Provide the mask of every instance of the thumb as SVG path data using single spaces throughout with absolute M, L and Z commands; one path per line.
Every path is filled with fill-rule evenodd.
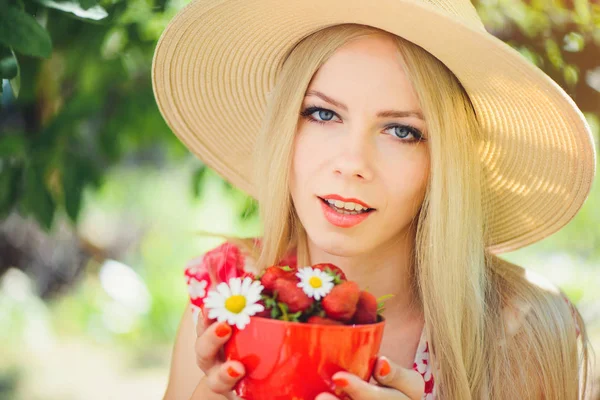
M 381 356 L 378 360 L 375 369 L 374 377 L 381 385 L 395 389 L 400 391 L 411 399 L 420 400 L 424 394 L 425 388 L 425 382 L 422 376 L 419 372 L 412 369 L 404 368 L 392 362 L 386 357 Z

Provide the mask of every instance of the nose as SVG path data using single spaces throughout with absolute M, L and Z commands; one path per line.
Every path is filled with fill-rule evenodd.
M 340 150 L 336 161 L 334 165 L 334 172 L 338 175 L 346 177 L 349 179 L 354 178 L 365 180 L 371 180 L 373 175 L 371 163 L 371 149 L 368 140 L 368 136 L 363 133 L 351 133 L 344 136 L 343 142 L 340 146 Z

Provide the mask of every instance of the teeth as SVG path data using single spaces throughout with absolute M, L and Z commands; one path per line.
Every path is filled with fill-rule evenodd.
M 329 204 L 333 205 L 338 208 L 350 211 L 355 211 L 360 212 L 365 210 L 368 209 L 358 204 L 351 202 L 346 202 L 348 203 L 338 200 L 332 200 L 326 199 L 326 200 Z

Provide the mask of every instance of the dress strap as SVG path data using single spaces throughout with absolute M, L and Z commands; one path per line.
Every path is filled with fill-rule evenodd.
M 413 369 L 420 373 L 422 375 L 425 382 L 425 390 L 422 399 L 425 400 L 435 400 L 435 380 L 434 382 L 432 359 L 430 355 L 425 326 L 424 325 L 415 357 L 413 365 Z

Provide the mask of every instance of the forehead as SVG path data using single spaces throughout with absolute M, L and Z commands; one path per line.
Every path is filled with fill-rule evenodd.
M 402 107 L 419 108 L 416 94 L 402 66 L 402 57 L 397 44 L 389 35 L 373 35 L 355 39 L 338 49 L 320 68 L 315 74 L 308 88 L 321 91 L 347 104 L 352 109 L 352 103 L 358 104 L 365 101 L 378 102 L 377 106 Z

